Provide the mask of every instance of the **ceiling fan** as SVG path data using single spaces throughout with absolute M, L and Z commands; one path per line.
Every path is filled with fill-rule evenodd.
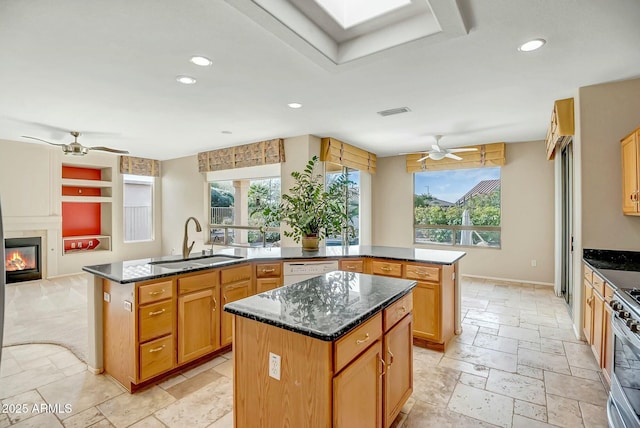
M 417 162 L 421 162 L 427 159 L 440 160 L 446 157 L 456 160 L 462 160 L 463 158 L 459 156 L 455 155 L 455 153 L 477 151 L 477 148 L 444 148 L 439 145 L 439 142 L 443 135 L 435 135 L 435 144 L 432 145 L 430 150 L 418 152 L 408 153 L 399 153 L 402 155 L 420 153 L 425 155 L 417 160 Z
M 99 146 L 90 147 L 81 145 L 76 139 L 82 134 L 76 131 L 71 131 L 70 134 L 74 137 L 74 141 L 68 144 L 58 143 L 53 143 L 39 138 L 28 136 L 22 136 L 23 138 L 27 138 L 36 140 L 44 142 L 53 145 L 62 147 L 62 149 L 65 155 L 69 154 L 79 156 L 83 156 L 87 154 L 90 150 L 94 150 L 103 151 L 120 154 L 128 154 L 128 151 L 115 149 L 107 147 Z

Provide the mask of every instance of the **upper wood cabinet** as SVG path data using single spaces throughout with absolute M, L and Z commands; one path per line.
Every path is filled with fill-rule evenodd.
M 638 146 L 640 143 L 640 127 L 621 140 L 622 164 L 622 207 L 624 215 L 640 215 L 640 151 Z

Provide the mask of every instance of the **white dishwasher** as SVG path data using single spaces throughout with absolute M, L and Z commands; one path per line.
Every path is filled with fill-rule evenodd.
M 324 260 L 322 261 L 312 261 L 290 262 L 284 262 L 283 267 L 284 285 L 288 285 L 327 273 L 333 271 L 338 270 L 338 260 Z

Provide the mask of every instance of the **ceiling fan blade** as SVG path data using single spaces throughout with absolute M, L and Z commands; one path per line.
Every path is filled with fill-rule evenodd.
M 92 150 L 106 151 L 107 152 L 122 154 L 129 154 L 129 152 L 125 150 L 114 149 L 106 147 L 98 146 L 94 146 L 96 147 L 86 147 L 87 149 Z
M 433 148 L 431 149 L 437 152 L 442 152 L 442 151 L 441 147 L 437 144 L 433 144 L 431 147 Z
M 429 155 L 425 155 L 427 156 L 424 156 L 417 160 L 417 162 L 421 162 L 431 157 Z
M 39 138 L 28 136 L 22 136 L 20 137 L 27 138 L 36 140 L 52 145 L 59 146 L 63 147 L 67 145 L 66 144 L 58 143 L 53 143 Z
M 462 160 L 463 158 L 451 153 L 448 153 L 444 156 L 455 160 Z
M 452 149 L 448 149 L 449 153 L 454 153 L 467 152 L 476 151 L 479 149 L 475 148 L 456 148 Z

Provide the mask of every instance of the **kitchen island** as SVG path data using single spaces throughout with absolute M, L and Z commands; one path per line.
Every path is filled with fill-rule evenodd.
M 347 247 L 329 247 L 310 253 L 297 248 L 228 248 L 213 255 L 197 253 L 185 260 L 174 256 L 86 266 L 82 269 L 93 275 L 88 287 L 88 319 L 89 329 L 88 366 L 90 371 L 107 373 L 132 392 L 172 373 L 200 363 L 231 349 L 233 315 L 222 312 L 222 305 L 282 286 L 284 282 L 283 262 L 334 260 L 340 270 L 392 278 L 401 278 L 418 281 L 413 291 L 413 343 L 443 351 L 454 335 L 461 332 L 460 293 L 458 283 L 458 262 L 465 252 L 372 246 L 351 246 Z
M 414 281 L 341 271 L 334 272 L 226 304 L 224 310 L 235 315 L 233 331 L 234 355 L 234 424 L 235 428 L 292 426 L 299 427 L 389 427 L 412 392 L 413 379 L 412 362 L 412 289 L 417 285 Z

